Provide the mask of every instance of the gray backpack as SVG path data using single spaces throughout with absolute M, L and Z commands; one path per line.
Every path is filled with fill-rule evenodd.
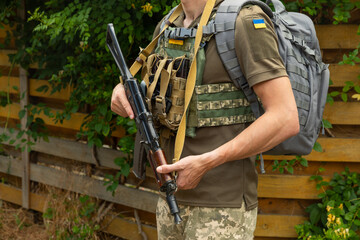
M 246 5 L 250 4 L 260 6 L 265 13 L 270 17 L 274 25 L 278 37 L 279 47 L 279 51 L 284 63 L 290 79 L 298 110 L 300 126 L 300 132 L 295 136 L 288 139 L 264 154 L 277 155 L 306 155 L 310 153 L 318 137 L 322 124 L 322 117 L 326 101 L 329 84 L 329 73 L 328 66 L 322 62 L 320 49 L 313 22 L 310 18 L 303 14 L 294 12 L 287 12 L 283 4 L 278 0 L 267 1 L 267 3 L 272 2 L 276 11 L 273 13 L 268 5 L 260 1 L 232 0 L 225 0 L 220 6 L 217 12 L 214 23 L 215 35 L 217 49 L 221 59 L 231 78 L 238 88 L 242 89 L 246 95 L 251 105 L 252 110 L 257 118 L 262 114 L 262 110 L 255 94 L 248 84 L 242 73 L 237 60 L 234 44 L 235 38 L 235 22 L 241 8 Z M 206 29 L 213 28 L 209 24 Z
M 295 136 L 288 139 L 265 153 L 271 155 L 306 155 L 310 153 L 318 137 L 322 124 L 322 117 L 327 97 L 329 82 L 329 74 L 328 65 L 323 64 L 320 49 L 313 22 L 310 18 L 303 14 L 294 12 L 287 12 L 283 4 L 278 0 L 267 1 L 267 4 L 259 0 L 224 0 L 220 5 L 216 13 L 215 19 L 210 21 L 208 25 L 203 27 L 204 34 L 215 34 L 215 38 L 218 52 L 223 63 L 231 79 L 238 88 L 243 90 L 250 104 L 252 110 L 256 118 L 260 117 L 263 111 L 254 92 L 249 86 L 243 74 L 237 59 L 235 48 L 235 37 L 236 19 L 242 7 L 249 4 L 260 6 L 265 13 L 269 16 L 273 23 L 277 34 L 279 46 L 279 52 L 285 65 L 293 90 L 299 114 L 300 132 Z M 174 33 L 169 32 L 168 34 L 174 34 L 173 38 L 195 37 L 196 29 L 183 29 Z M 268 3 L 273 3 L 275 11 L 274 13 L 268 5 Z M 261 171 L 264 172 L 263 165 L 263 160 L 261 155 Z

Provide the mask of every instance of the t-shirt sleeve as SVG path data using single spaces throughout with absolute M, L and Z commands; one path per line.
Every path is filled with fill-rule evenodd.
M 278 42 L 276 34 L 270 18 L 264 13 L 260 7 L 255 5 L 253 6 L 247 6 L 242 9 L 236 21 L 235 42 L 235 48 L 240 66 L 241 66 L 242 71 L 248 82 L 251 87 L 258 83 L 287 75 L 283 62 L 279 54 L 278 47 Z

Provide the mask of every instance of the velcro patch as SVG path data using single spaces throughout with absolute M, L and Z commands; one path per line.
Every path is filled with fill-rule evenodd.
M 253 19 L 253 22 L 255 29 L 259 29 L 266 28 L 266 25 L 264 19 Z
M 169 39 L 169 44 L 180 45 L 182 46 L 184 43 L 184 41 L 183 40 Z

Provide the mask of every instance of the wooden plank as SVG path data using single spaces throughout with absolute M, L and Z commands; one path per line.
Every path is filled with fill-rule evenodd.
M 3 24 L 4 28 L 1 28 L 0 31 L 0 38 L 4 38 L 8 35 L 7 34 L 6 32 L 8 31 L 12 31 L 16 29 L 16 25 L 15 25 L 11 27 L 8 25 L 4 25 Z
M 360 139 L 331 138 L 319 138 L 317 141 L 320 143 L 323 149 L 323 152 L 317 152 L 313 150 L 310 155 L 304 156 L 308 161 L 313 161 L 336 162 L 360 162 Z M 296 156 L 276 156 L 264 155 L 264 159 L 269 160 L 287 160 L 292 159 Z
M 10 49 L 0 49 L 0 65 L 2 66 L 11 67 L 12 64 L 11 63 L 9 60 L 8 54 L 14 54 L 18 51 Z M 35 64 L 30 64 L 29 67 L 32 68 L 38 69 L 39 67 L 37 63 L 33 63 Z M 19 65 L 17 64 L 15 64 L 14 67 L 19 67 Z
M 157 194 L 137 190 L 120 185 L 117 190 L 114 197 L 110 193 L 106 191 L 102 181 L 97 180 L 87 177 L 73 174 L 39 165 L 31 164 L 31 180 L 36 181 L 53 186 L 74 191 L 107 200 L 113 202 L 150 212 L 154 212 L 156 203 Z M 317 199 L 318 192 L 314 181 L 310 181 L 310 176 L 280 175 L 271 174 L 259 175 L 258 196 L 264 198 L 304 199 Z M 21 177 L 21 171 L 18 160 L 11 160 L 4 157 L 0 157 L 0 172 L 9 173 L 13 175 Z M 149 203 L 138 202 L 147 199 Z M 330 178 L 325 176 L 323 180 L 329 180 Z M 137 198 L 135 194 L 139 194 Z
M 52 88 L 50 83 L 46 80 L 30 79 L 30 83 L 29 94 L 32 96 L 61 100 L 69 100 L 72 91 L 72 87 L 69 87 L 69 85 L 66 89 L 62 89 L 62 90 L 58 92 L 58 91 L 51 94 Z M 39 92 L 35 90 L 38 89 L 38 88 L 44 86 L 44 85 L 48 87 L 49 88 L 47 92 Z
M 19 77 L 15 77 L 1 76 L 0 79 L 0 91 L 9 92 L 7 93 L 13 94 L 17 94 L 18 92 L 12 87 L 17 87 L 19 90 L 20 86 L 20 82 Z
M 359 81 L 358 77 L 360 74 L 360 65 L 353 65 L 355 66 L 346 65 L 330 64 L 329 68 L 330 72 L 330 79 L 331 79 L 333 83 L 330 87 L 342 87 L 346 85 L 345 82 L 348 81 L 354 81 L 352 82 L 356 83 Z
M 358 76 L 360 73 L 360 65 L 350 66 L 351 65 L 346 65 L 330 64 L 329 68 L 331 73 L 331 79 L 333 82 L 333 87 L 340 87 L 345 86 L 345 82 L 349 81 L 358 82 Z M 50 94 L 51 90 L 51 86 L 47 80 L 29 79 L 29 95 L 32 96 L 47 98 L 62 100 L 68 100 L 70 96 L 72 90 L 70 88 L 61 90 L 60 92 L 55 92 L 54 94 Z M 10 83 L 10 93 L 19 93 L 13 89 L 13 86 L 19 87 L 19 77 L 14 77 L 0 76 L 0 91 L 8 91 L 8 79 Z M 50 89 L 46 92 L 39 92 L 35 89 L 45 85 Z
M 28 151 L 28 147 L 26 144 L 25 147 L 24 151 L 22 151 L 21 156 L 23 165 L 22 178 L 22 207 L 28 209 L 30 206 L 30 202 L 29 204 L 30 198 L 29 194 L 30 192 L 30 152 Z M 19 75 L 20 81 L 20 91 L 21 95 L 20 102 L 20 108 L 23 109 L 27 106 L 29 102 L 28 83 L 27 73 L 25 69 L 21 67 L 19 69 L 20 77 Z M 25 111 L 25 113 L 22 119 L 20 120 L 21 124 L 21 129 L 26 131 L 27 125 L 28 111 Z M 29 138 L 27 134 L 24 138 L 28 142 Z
M 11 62 L 10 64 L 8 54 L 15 54 L 16 52 L 16 50 L 10 50 L 0 49 L 0 65 L 3 66 L 11 67 Z
M 352 125 L 360 125 L 360 102 L 334 102 L 334 105 L 326 104 L 324 112 L 323 118 L 329 121 L 333 124 Z
M 22 207 L 29 210 L 30 204 L 30 175 L 29 177 L 30 171 L 30 154 L 27 144 L 21 154 L 22 164 Z M 19 70 L 20 92 L 20 108 L 25 109 L 29 103 L 29 84 L 27 75 L 27 71 L 22 67 L 20 65 Z M 17 10 L 17 15 L 22 22 L 24 22 L 26 17 L 25 16 L 25 1 L 21 0 L 19 5 L 16 10 Z M 20 120 L 21 126 L 21 130 L 26 131 L 27 129 L 28 114 L 28 110 L 26 110 L 24 116 Z M 20 37 L 25 33 L 22 25 L 20 29 Z M 23 138 L 27 141 L 29 140 L 29 136 L 27 135 Z M 19 48 L 26 48 L 23 45 Z
M 52 186 L 76 192 L 105 200 L 149 212 L 155 212 L 157 200 L 158 200 L 158 194 L 153 192 L 140 190 L 120 185 L 118 187 L 115 192 L 114 197 L 111 192 L 107 191 L 104 182 L 93 178 L 79 175 L 68 172 L 34 164 L 31 164 L 30 173 L 31 180 Z M 0 156 L 0 172 L 7 172 L 12 175 L 21 177 L 21 161 Z
M 294 226 L 303 223 L 308 218 L 300 216 L 280 215 L 259 215 L 257 221 L 256 229 L 254 234 L 255 236 L 270 237 L 297 237 L 296 230 L 295 232 Z
M 344 24 L 342 25 L 317 25 L 315 26 L 318 39 L 319 39 L 320 47 L 323 49 L 353 49 L 357 48 L 358 44 L 360 41 L 360 35 L 357 35 L 358 25 L 354 24 Z
M 51 86 L 47 80 L 29 79 L 29 95 L 32 96 L 47 98 L 62 100 L 68 100 L 70 96 L 72 90 L 70 88 L 66 89 L 62 89 L 60 92 L 56 92 L 50 95 L 51 90 Z M 346 65 L 330 64 L 329 68 L 331 73 L 331 79 L 333 82 L 333 87 L 340 87 L 345 86 L 345 82 L 349 81 L 358 82 L 358 76 L 360 73 L 360 65 L 350 66 L 351 65 Z M 19 87 L 19 77 L 14 77 L 0 76 L 0 91 L 8 91 L 8 79 L 10 83 L 10 93 L 19 93 L 13 89 L 13 85 Z M 35 89 L 45 85 L 50 89 L 46 92 L 39 92 Z
M 74 160 L 86 163 L 93 164 L 97 164 L 93 158 L 92 153 L 92 149 L 85 143 L 75 141 L 71 140 L 63 139 L 53 137 L 49 137 L 49 142 L 39 141 L 32 147 L 32 151 L 44 153 L 55 156 Z M 121 151 L 104 147 L 102 148 L 97 148 L 97 159 L 99 160 L 100 166 L 108 167 L 114 169 L 121 169 L 114 162 L 115 157 L 127 157 Z M 15 130 L 13 134 L 8 132 L 6 133 L 14 139 L 19 132 Z M 5 142 L 3 144 L 11 146 L 16 146 L 17 142 L 16 142 L 11 145 Z M 0 128 L 0 132 L 5 132 L 5 128 Z
M 283 175 L 265 174 L 259 175 L 258 192 L 258 197 L 265 198 L 273 198 L 296 199 L 318 199 L 317 195 L 321 192 L 316 190 L 316 182 L 310 180 L 310 176 Z M 324 176 L 324 180 L 328 181 L 331 178 Z
M 46 125 L 74 130 L 79 130 L 81 125 L 83 122 L 87 114 L 81 113 L 73 113 L 70 120 L 64 120 L 62 124 L 59 122 L 55 123 L 53 118 L 50 118 L 47 116 L 42 112 L 38 115 L 35 115 L 35 117 L 39 117 L 43 119 Z M 20 110 L 21 109 L 19 104 L 14 103 L 9 105 L 5 107 L 0 108 L 0 117 L 7 117 L 10 112 L 10 118 L 15 119 L 19 119 L 18 114 Z M 125 130 L 121 128 L 120 128 L 113 132 L 112 136 L 117 137 L 123 137 L 125 134 Z M 60 112 L 63 110 L 57 109 L 53 109 L 49 112 L 51 112 L 56 115 L 56 112 Z
M 102 225 L 107 226 L 104 230 L 104 232 L 107 232 L 114 235 L 119 236 L 126 239 L 142 240 L 143 239 L 141 235 L 139 234 L 138 227 L 135 223 L 131 221 L 127 221 L 119 218 L 114 218 L 107 216 L 103 221 Z M 145 225 L 142 225 L 142 230 L 146 235 L 149 240 L 153 239 L 153 240 L 157 239 L 157 232 L 156 227 L 149 226 Z
M 104 232 L 106 232 L 122 238 L 138 240 L 142 239 L 137 230 L 137 224 L 128 220 L 122 219 L 118 217 L 106 216 L 101 224 L 104 228 Z M 21 205 L 21 190 L 4 184 L 0 183 L 0 199 L 17 204 L 17 205 Z M 31 209 L 44 213 L 46 205 L 45 206 L 47 196 L 31 193 Z M 155 227 L 142 224 L 142 229 L 146 234 L 149 240 L 153 240 L 157 239 L 157 232 Z
M 360 102 L 335 102 L 333 105 L 327 104 L 325 108 L 324 115 L 324 119 L 329 120 L 332 124 L 353 125 L 360 125 Z M 42 113 L 37 116 L 43 119 L 47 125 L 75 130 L 79 130 L 81 125 L 83 122 L 86 114 L 80 113 L 73 113 L 70 120 L 64 120 L 62 124 L 59 122 L 55 123 L 52 119 Z M 0 117 L 7 117 L 10 107 L 10 118 L 14 119 L 18 119 L 18 113 L 20 110 L 20 106 L 15 103 L 6 107 L 0 108 Z M 124 137 L 124 130 L 120 129 L 115 131 L 114 131 L 112 136 L 119 137 Z M 52 111 L 55 115 L 56 112 L 61 110 L 52 109 Z
M 310 155 L 304 156 L 308 161 L 327 162 L 351 162 L 355 163 L 359 162 L 360 156 L 360 139 L 348 138 L 319 138 L 318 141 L 321 145 L 324 151 L 321 153 L 314 151 Z M 32 147 L 34 151 L 40 152 L 56 156 L 75 160 L 87 163 L 93 164 L 91 149 L 84 143 L 78 142 L 71 140 L 61 139 L 53 137 L 49 137 L 49 143 L 42 141 L 38 142 Z M 117 157 L 125 157 L 120 151 L 108 148 L 97 148 L 97 154 L 98 158 L 102 166 L 116 169 L 120 168 L 112 162 Z M 278 156 L 264 155 L 264 160 L 290 160 L 296 157 L 294 156 Z M 4 132 L 4 129 L 0 127 L 0 132 Z M 16 136 L 17 132 L 16 130 L 13 135 Z M 16 142 L 12 145 L 15 146 Z
M 61 91 L 51 94 L 52 89 L 51 85 L 47 80 L 29 79 L 29 95 L 32 96 L 52 99 L 63 100 L 69 100 L 72 91 L 70 87 L 66 89 L 62 89 Z M 14 86 L 19 88 L 20 84 L 19 85 L 20 79 L 17 77 L 0 76 L 0 91 L 3 91 L 8 92 L 12 94 L 17 94 L 18 92 L 13 88 Z M 39 87 L 44 86 L 44 85 L 49 87 L 48 91 L 46 92 L 39 92 L 35 90 L 39 88 Z
M 306 207 L 318 201 L 319 200 L 310 200 L 290 199 L 268 198 L 258 198 L 258 214 L 262 214 L 266 215 L 270 214 L 277 215 L 285 215 L 308 216 L 308 213 L 305 212 Z
M 22 190 L 11 186 L 0 183 L 0 199 L 17 204 L 18 205 L 22 205 Z M 42 212 L 44 211 L 44 207 L 46 202 L 46 197 L 38 194 L 30 193 L 30 204 L 29 208 L 30 208 L 37 211 Z

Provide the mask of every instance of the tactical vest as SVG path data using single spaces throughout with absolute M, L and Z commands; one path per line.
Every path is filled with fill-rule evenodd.
M 143 65 L 142 74 L 142 78 L 147 87 L 146 96 L 146 100 L 149 108 L 152 112 L 156 122 L 172 130 L 176 131 L 184 112 L 184 98 L 187 75 L 193 58 L 193 53 L 196 30 L 195 28 L 179 28 L 169 27 L 160 38 L 154 53 L 148 57 L 147 61 Z M 255 120 L 253 113 L 244 93 L 235 86 L 232 82 L 215 84 L 203 84 L 202 81 L 205 64 L 205 47 L 207 42 L 211 39 L 212 35 L 204 35 L 201 45 L 197 55 L 196 84 L 187 114 L 187 136 L 195 137 L 195 128 L 202 127 L 219 126 L 251 122 Z

